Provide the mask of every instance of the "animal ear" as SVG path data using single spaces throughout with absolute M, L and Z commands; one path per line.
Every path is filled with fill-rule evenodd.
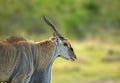
M 58 36 L 57 38 L 57 43 L 60 44 L 62 43 L 62 41 Z
M 57 46 L 58 43 L 58 38 L 56 37 L 51 37 L 50 40 L 54 41 Z
M 51 39 L 54 41 L 57 46 L 58 44 L 58 39 L 56 38 Z
M 53 40 L 55 43 L 57 45 L 62 43 L 62 41 L 59 37 L 55 37 Z

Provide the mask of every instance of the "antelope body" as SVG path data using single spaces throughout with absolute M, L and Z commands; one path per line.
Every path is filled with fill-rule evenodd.
M 72 48 L 70 44 L 67 39 L 66 39 L 62 36 L 61 35 L 57 30 L 53 24 L 45 17 L 44 16 L 44 20 L 48 23 L 46 24 L 50 25 L 54 32 L 54 36 L 49 39 L 39 42 L 32 42 L 28 41 L 25 39 L 21 37 L 19 37 L 13 36 L 3 41 L 0 41 L 0 82 L 5 82 L 5 81 L 9 83 L 50 83 L 51 77 L 51 70 L 52 64 L 57 57 L 60 56 L 64 58 L 69 60 L 73 60 L 73 62 L 76 58 L 76 57 Z

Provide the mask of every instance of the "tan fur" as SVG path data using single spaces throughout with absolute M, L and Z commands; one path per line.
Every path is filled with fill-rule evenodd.
M 20 76 L 22 77 L 30 73 L 31 70 L 29 69 L 34 69 L 33 72 L 36 69 L 38 69 L 46 67 L 49 63 L 51 59 L 55 49 L 55 42 L 52 40 L 55 38 L 51 38 L 51 39 L 40 42 L 39 43 L 33 42 L 32 43 L 28 41 L 21 37 L 17 37 L 13 36 L 14 37 L 10 37 L 10 38 L 3 41 L 0 41 L 0 81 L 8 81 L 11 75 L 14 71 L 14 70 L 18 65 L 21 60 L 20 59 L 20 55 L 18 54 L 23 53 L 25 54 L 23 55 L 22 56 L 26 59 L 23 59 L 27 61 L 25 62 L 29 64 L 27 65 L 28 64 L 24 65 L 27 66 L 29 65 L 29 67 L 24 69 L 28 70 L 23 73 L 26 73 Z M 32 64 L 33 65 L 32 67 L 34 68 L 28 68 L 31 67 Z
M 0 81 L 4 81 L 7 77 L 8 80 L 10 75 L 13 71 L 13 70 L 15 67 L 17 59 L 16 54 L 16 48 L 10 43 L 6 41 L 1 41 L 0 44 Z M 4 78 L 4 76 L 3 72 L 6 74 Z
M 39 43 L 38 42 L 39 49 L 38 47 L 39 51 L 39 54 L 37 55 L 41 55 L 37 57 L 39 57 L 39 63 L 40 63 L 38 67 L 39 68 L 43 68 L 49 64 L 50 60 L 51 59 L 55 49 L 55 43 L 53 41 L 49 40 L 45 41 L 43 41 Z

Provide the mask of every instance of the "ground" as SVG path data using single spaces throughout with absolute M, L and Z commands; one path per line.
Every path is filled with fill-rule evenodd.
M 67 61 L 61 58 L 59 58 L 54 62 L 53 66 L 52 79 L 52 83 L 120 83 L 120 49 L 120 45 L 115 43 L 108 43 L 97 41 L 78 42 L 72 41 L 74 42 L 71 42 L 77 56 L 77 60 L 73 62 L 74 61 Z

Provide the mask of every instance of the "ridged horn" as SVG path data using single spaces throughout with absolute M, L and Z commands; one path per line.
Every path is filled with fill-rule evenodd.
M 60 39 L 62 36 L 58 31 L 55 25 L 45 16 L 44 15 L 44 19 L 47 24 L 51 27 L 54 32 L 54 35 L 59 37 Z

